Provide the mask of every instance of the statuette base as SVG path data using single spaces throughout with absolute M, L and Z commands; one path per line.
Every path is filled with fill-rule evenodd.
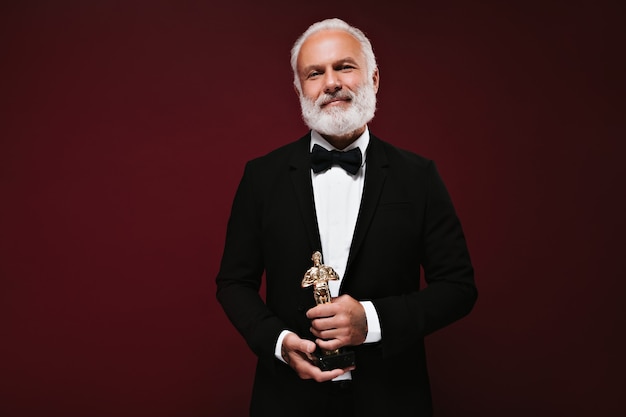
M 350 367 L 355 365 L 355 356 L 354 352 L 350 350 L 340 349 L 338 353 L 326 354 L 322 352 L 316 352 L 314 359 L 314 364 L 318 367 L 323 371 L 328 371 L 341 368 L 341 369 Z

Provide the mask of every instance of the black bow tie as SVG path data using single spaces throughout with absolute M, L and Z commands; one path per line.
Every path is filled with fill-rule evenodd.
M 351 174 L 354 175 L 358 172 L 362 162 L 362 155 L 360 150 L 358 147 L 345 152 L 335 150 L 329 151 L 316 144 L 313 147 L 311 154 L 311 159 L 312 169 L 315 174 L 328 169 L 333 165 L 337 164 Z

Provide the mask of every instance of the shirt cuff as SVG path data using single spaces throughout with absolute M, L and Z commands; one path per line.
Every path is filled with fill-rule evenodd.
M 378 315 L 376 309 L 371 301 L 361 301 L 361 303 L 364 308 L 366 316 L 368 330 L 364 344 L 378 342 L 382 340 L 382 335 L 380 323 Z
M 279 335 L 279 336 L 276 343 L 275 350 L 275 357 L 279 360 L 286 364 L 287 362 L 283 359 L 282 354 L 282 343 L 285 337 L 292 332 L 288 330 L 283 330 Z

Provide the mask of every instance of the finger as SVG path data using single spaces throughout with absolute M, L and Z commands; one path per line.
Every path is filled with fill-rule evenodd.
M 311 354 L 316 350 L 316 344 L 313 342 L 309 340 L 305 339 L 301 339 L 300 346 L 299 344 L 298 350 L 303 353 L 308 357 L 311 358 Z
M 291 365 L 301 379 L 313 379 L 320 382 L 331 380 L 344 373 L 346 370 L 340 369 L 329 371 L 323 371 L 319 368 L 311 363 L 302 358 L 300 355 L 295 355 L 299 357 L 294 359 L 291 364 Z
M 292 356 L 293 358 L 289 364 L 294 370 L 301 379 L 312 379 L 314 371 L 315 366 L 298 354 L 293 354 Z
M 311 321 L 311 326 L 317 330 L 320 331 L 333 329 L 337 327 L 335 318 L 333 317 L 331 318 L 318 318 Z
M 307 311 L 306 314 L 307 318 L 312 319 L 330 317 L 334 315 L 336 311 L 336 307 L 331 303 L 326 304 L 322 304 L 312 308 Z
M 336 369 L 328 371 L 322 371 L 321 369 L 297 355 L 300 357 L 294 359 L 291 366 L 301 379 L 313 379 L 318 382 L 330 381 L 330 380 L 334 379 L 348 371 L 355 369 L 356 367 L 352 366 L 342 369 Z
M 344 338 L 348 336 L 349 332 L 345 329 L 333 329 L 319 330 L 314 328 L 310 328 L 311 333 L 315 336 L 320 339 L 327 340 Z
M 298 351 L 304 353 L 308 353 L 313 352 L 316 348 L 315 344 L 311 340 L 303 339 L 294 334 L 289 334 L 284 338 L 283 343 L 284 347 L 289 351 Z
M 341 339 L 330 339 L 328 340 L 318 339 L 317 338 L 316 343 L 320 348 L 325 350 L 332 351 L 338 349 L 347 345 L 346 341 Z
M 311 332 L 316 338 L 324 340 L 328 340 L 333 338 L 329 331 L 320 331 L 313 328 L 310 329 Z
M 337 369 L 329 371 L 321 371 L 319 368 L 315 367 L 316 368 L 313 372 L 312 376 L 314 380 L 318 382 L 322 382 L 329 381 L 338 377 L 338 376 L 343 375 L 346 371 L 346 369 Z

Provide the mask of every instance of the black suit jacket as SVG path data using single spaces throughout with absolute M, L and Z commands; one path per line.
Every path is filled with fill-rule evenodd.
M 431 415 L 431 403 L 423 339 L 428 334 L 466 315 L 473 307 L 477 294 L 473 278 L 473 272 L 462 229 L 449 196 L 432 161 L 395 147 L 370 135 L 363 196 L 347 265 L 340 291 L 362 301 L 371 299 L 379 315 L 382 332 L 382 342 L 355 347 L 357 368 L 352 374 L 357 415 Z M 259 358 L 251 406 L 252 415 L 318 415 L 324 411 L 310 405 L 319 402 L 323 404 L 328 384 L 300 380 L 293 371 L 274 357 L 276 340 L 283 329 L 290 329 L 302 337 L 313 339 L 305 312 L 315 304 L 310 288 L 301 289 L 302 276 L 311 266 L 311 254 L 321 248 L 313 198 L 309 153 L 310 139 L 309 135 L 248 163 L 235 197 L 229 222 L 221 268 L 217 278 L 218 298 L 230 319 Z M 265 302 L 259 292 L 264 272 L 266 280 Z M 423 270 L 427 286 L 420 290 L 420 266 Z

